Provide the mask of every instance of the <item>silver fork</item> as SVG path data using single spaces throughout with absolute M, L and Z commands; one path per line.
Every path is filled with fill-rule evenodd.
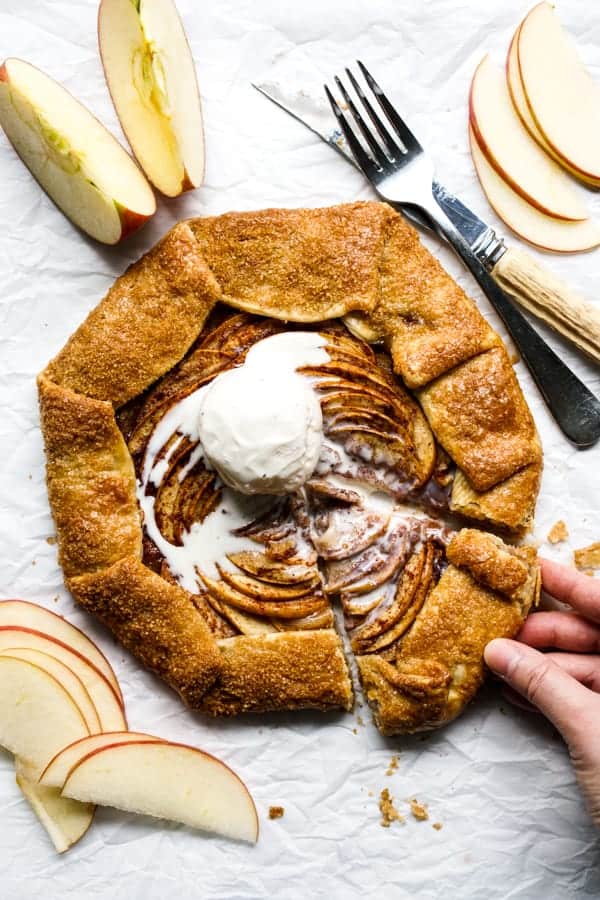
M 335 76 L 335 82 L 355 128 L 326 85 L 325 91 L 339 125 L 359 167 L 382 199 L 425 217 L 437 233 L 448 241 L 473 275 L 500 316 L 531 373 L 553 417 L 567 438 L 580 447 L 592 445 L 600 436 L 600 402 L 561 360 L 515 307 L 509 297 L 494 280 L 435 200 L 434 188 L 434 166 L 418 141 L 362 62 L 357 62 L 367 88 L 362 87 L 349 69 L 344 69 L 349 82 L 366 115 L 361 113 L 354 99 L 339 77 Z M 383 112 L 384 120 L 376 110 Z

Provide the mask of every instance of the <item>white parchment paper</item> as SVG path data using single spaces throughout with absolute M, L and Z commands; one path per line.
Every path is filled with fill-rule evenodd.
M 502 63 L 511 33 L 529 5 L 514 1 L 304 0 L 296 4 L 267 0 L 219 0 L 211 4 L 178 0 L 196 61 L 204 103 L 208 164 L 205 187 L 176 201 L 161 201 L 158 215 L 142 232 L 119 248 L 104 248 L 84 238 L 54 208 L 0 134 L 0 503 L 0 594 L 27 598 L 59 611 L 94 637 L 110 658 L 121 681 L 131 727 L 196 744 L 224 758 L 247 781 L 259 809 L 262 835 L 256 848 L 109 810 L 99 810 L 90 833 L 64 857 L 58 857 L 15 785 L 11 758 L 0 754 L 0 898 L 108 898 L 122 900 L 205 897 L 226 900 L 261 897 L 302 898 L 534 898 L 597 897 L 600 892 L 598 837 L 586 816 L 562 742 L 544 721 L 510 708 L 491 684 L 455 724 L 428 737 L 386 740 L 377 734 L 365 707 L 347 715 L 286 714 L 215 722 L 187 712 L 173 693 L 145 671 L 75 605 L 62 586 L 46 495 L 34 378 L 123 269 L 181 217 L 268 206 L 324 205 L 373 196 L 359 174 L 249 86 L 293 51 L 329 76 L 361 57 L 391 93 L 437 162 L 438 178 L 493 224 L 499 227 L 475 179 L 467 147 L 466 102 L 471 72 L 487 49 Z M 3 56 L 22 56 L 63 82 L 122 138 L 105 86 L 96 46 L 96 0 L 0 0 L 0 51 Z M 535 536 L 542 543 L 552 523 L 564 517 L 572 534 L 568 543 L 541 549 L 553 559 L 570 561 L 572 549 L 600 538 L 600 448 L 579 453 L 567 444 L 549 417 L 521 363 L 516 368 L 543 438 L 546 465 Z M 595 76 L 600 78 L 600 8 L 586 0 L 563 0 L 558 9 Z M 600 254 L 544 258 L 545 262 L 594 303 L 597 299 Z M 380 827 L 377 799 L 383 787 L 389 788 L 401 813 L 412 796 L 429 805 L 431 820 Z M 599 371 L 553 337 L 550 341 L 595 391 L 600 392 Z M 449 254 L 427 237 L 427 243 L 474 297 L 481 299 L 474 284 Z M 283 819 L 269 821 L 270 804 L 285 806 Z M 392 754 L 400 754 L 398 771 L 385 775 Z M 599 212 L 600 200 L 588 192 L 589 206 Z M 497 324 L 483 300 L 480 307 Z

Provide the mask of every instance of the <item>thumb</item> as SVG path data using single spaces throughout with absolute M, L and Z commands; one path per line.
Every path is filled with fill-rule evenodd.
M 528 646 L 515 641 L 504 639 L 495 639 L 488 644 L 484 652 L 485 661 L 491 670 L 501 677 L 515 690 L 533 704 L 553 722 L 568 743 L 576 738 L 577 723 L 586 718 L 586 710 L 589 705 L 589 691 L 544 654 Z

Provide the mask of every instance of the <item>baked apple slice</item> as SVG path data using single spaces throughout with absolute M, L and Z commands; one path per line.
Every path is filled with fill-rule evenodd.
M 140 227 L 156 210 L 155 198 L 147 181 L 132 159 L 118 142 L 96 118 L 63 87 L 37 68 L 22 60 L 10 58 L 0 68 L 0 123 L 15 150 L 45 191 L 70 220 L 90 236 L 105 244 L 116 244 Z
M 200 185 L 204 176 L 204 145 L 202 115 L 194 63 L 180 17 L 172 0 L 101 0 L 98 21 L 99 45 L 106 79 L 117 114 L 134 154 L 151 182 L 165 195 L 173 197 Z

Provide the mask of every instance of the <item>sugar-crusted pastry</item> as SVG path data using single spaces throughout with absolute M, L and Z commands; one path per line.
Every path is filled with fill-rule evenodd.
M 384 203 L 359 203 L 318 210 L 266 210 L 182 222 L 122 276 L 38 379 L 49 493 L 59 540 L 59 557 L 73 597 L 107 624 L 130 651 L 174 688 L 188 705 L 212 715 L 305 707 L 350 709 L 354 695 L 333 611 L 339 604 L 366 695 L 384 734 L 433 728 L 453 719 L 476 692 L 484 676 L 483 647 L 491 637 L 515 634 L 540 591 L 536 558 L 532 548 L 516 548 L 473 526 L 477 521 L 520 535 L 531 525 L 541 470 L 541 450 L 535 427 L 500 338 L 419 241 L 415 231 Z M 290 385 L 289 402 L 302 404 L 309 391 L 316 467 L 304 472 L 297 432 L 304 409 L 270 419 L 264 412 L 286 401 L 284 385 Z M 202 439 L 226 422 L 231 445 L 221 463 L 206 456 Z M 244 416 L 236 408 L 233 376 L 255 386 L 245 398 Z M 214 396 L 234 398 L 211 407 L 208 391 L 225 378 L 229 389 Z M 229 469 L 244 468 L 237 481 Z

